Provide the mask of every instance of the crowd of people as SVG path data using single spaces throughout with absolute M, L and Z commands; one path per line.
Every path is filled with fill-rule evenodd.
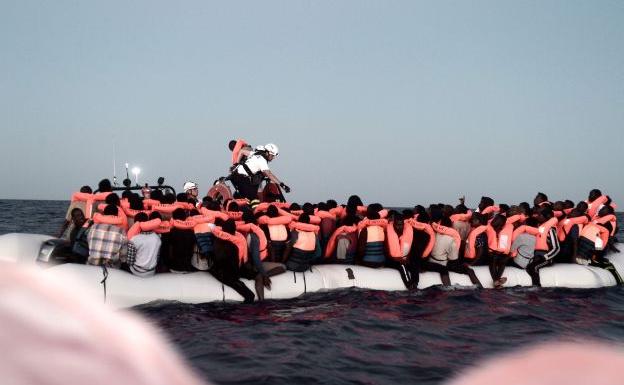
M 158 188 L 142 190 L 142 195 L 127 189 L 119 197 L 108 179 L 99 182 L 97 194 L 86 185 L 73 195 L 63 231 L 68 242 L 68 259 L 74 262 L 122 269 L 143 278 L 157 273 L 206 271 L 241 294 L 247 302 L 264 299 L 264 287 L 271 288 L 271 276 L 289 271 L 302 272 L 317 264 L 339 263 L 398 269 L 407 289 L 417 289 L 420 271 L 438 272 L 444 285 L 450 285 L 449 271 L 468 275 L 474 285 L 482 286 L 472 267 L 482 265 L 488 266 L 495 287 L 502 287 L 506 281 L 504 274 L 507 265 L 526 269 L 535 285 L 540 285 L 539 269 L 554 263 L 573 263 L 600 267 L 611 272 L 620 285 L 622 280 L 615 268 L 605 257 L 609 250 L 615 250 L 617 224 L 612 200 L 597 189 L 591 190 L 587 199 L 576 204 L 570 200 L 551 202 L 545 194 L 538 193 L 532 205 L 526 202 L 515 205 L 497 204 L 489 197 L 482 197 L 473 213 L 461 198 L 459 205 L 435 204 L 400 211 L 388 209 L 377 203 L 365 206 L 358 196 L 351 196 L 343 206 L 332 200 L 315 203 L 258 202 L 243 198 L 218 201 L 207 196 L 199 200 L 197 183 L 186 182 L 183 193 L 174 195 Z M 255 295 L 240 279 L 255 279 Z

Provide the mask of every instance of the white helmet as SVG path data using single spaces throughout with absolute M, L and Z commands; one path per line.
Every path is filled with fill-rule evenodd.
M 186 183 L 185 181 L 183 188 L 185 192 L 189 192 L 187 191 L 194 189 L 198 189 L 198 187 L 197 183 L 191 181 L 187 181 Z
M 274 156 L 278 156 L 279 152 L 278 146 L 272 143 L 270 143 L 266 145 L 265 144 L 264 148 L 268 153 Z

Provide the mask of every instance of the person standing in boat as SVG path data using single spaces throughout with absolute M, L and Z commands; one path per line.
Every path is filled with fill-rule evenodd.
M 278 147 L 274 144 L 270 143 L 265 146 L 260 146 L 242 163 L 235 167 L 230 176 L 230 180 L 238 191 L 241 197 L 249 199 L 250 201 L 258 199 L 258 189 L 263 180 L 267 178 L 272 182 L 277 184 L 284 189 L 285 192 L 290 192 L 290 188 L 276 177 L 270 170 L 268 164 L 270 162 L 278 156 L 279 152 Z

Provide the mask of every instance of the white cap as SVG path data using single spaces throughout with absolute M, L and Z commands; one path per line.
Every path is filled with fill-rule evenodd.
M 272 143 L 270 143 L 266 145 L 265 144 L 264 148 L 268 153 L 274 156 L 278 156 L 279 152 L 278 146 Z
M 198 187 L 197 183 L 191 181 L 187 181 L 186 183 L 185 181 L 183 188 L 185 192 L 189 192 L 188 191 L 193 189 L 197 189 Z

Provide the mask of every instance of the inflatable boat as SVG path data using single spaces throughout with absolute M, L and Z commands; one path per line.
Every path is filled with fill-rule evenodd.
M 217 301 L 243 301 L 242 297 L 232 289 L 223 285 L 207 272 L 196 272 L 184 274 L 165 273 L 144 279 L 118 269 L 105 269 L 95 266 L 66 263 L 54 264 L 49 260 L 51 251 L 55 247 L 57 240 L 45 235 L 11 233 L 0 236 L 0 261 L 36 265 L 75 284 L 82 284 L 81 290 L 87 290 L 95 300 L 107 302 L 118 308 L 130 307 L 160 300 L 188 303 L 203 303 Z M 294 298 L 306 293 L 348 288 L 394 291 L 406 290 L 397 270 L 386 268 L 376 269 L 351 265 L 330 264 L 313 266 L 310 271 L 302 273 L 288 272 L 272 277 L 272 290 L 265 289 L 265 299 L 283 299 Z M 606 270 L 594 267 L 571 264 L 559 264 L 539 270 L 543 287 L 586 288 L 597 288 L 617 285 L 614 277 Z M 525 270 L 507 266 L 504 275 L 507 279 L 504 287 L 531 286 L 531 279 Z M 420 273 L 419 290 L 442 284 L 439 273 L 431 272 Z M 473 270 L 485 288 L 493 288 L 493 283 L 487 266 L 476 266 Z M 474 288 L 467 275 L 450 273 L 450 279 L 453 286 Z M 624 275 L 624 253 L 616 253 L 608 257 L 621 275 Z M 242 280 L 254 292 L 254 282 Z

